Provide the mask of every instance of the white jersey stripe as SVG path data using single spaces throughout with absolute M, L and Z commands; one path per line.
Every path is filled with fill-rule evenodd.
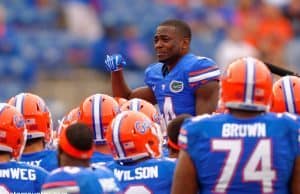
M 205 80 L 206 79 L 212 78 L 220 75 L 220 71 L 219 69 L 215 69 L 215 70 L 201 74 L 201 75 L 194 76 L 190 76 L 188 80 L 190 84 L 191 83 Z

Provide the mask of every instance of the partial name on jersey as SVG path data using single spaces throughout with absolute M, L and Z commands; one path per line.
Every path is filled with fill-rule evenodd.
M 16 179 L 21 180 L 28 180 L 32 181 L 36 180 L 37 174 L 36 176 L 36 171 L 32 169 L 20 168 L 10 168 L 6 169 L 1 169 L 0 172 L 0 178 Z
M 20 161 L 20 163 L 24 163 L 32 166 L 40 166 L 40 165 L 42 161 L 41 158 L 40 160 L 28 161 Z
M 138 180 L 145 179 L 158 178 L 158 167 L 156 164 L 155 166 L 145 167 L 140 167 L 136 168 L 134 172 L 132 172 L 129 170 L 122 170 L 114 169 L 114 174 L 118 179 L 120 181 L 125 181 Z

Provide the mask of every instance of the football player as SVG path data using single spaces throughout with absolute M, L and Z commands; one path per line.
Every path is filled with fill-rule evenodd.
M 175 173 L 172 188 L 172 194 L 190 193 L 225 193 L 229 194 L 244 193 L 299 193 L 300 186 L 299 182 L 300 152 L 299 132 L 300 126 L 295 117 L 289 114 L 276 114 L 267 112 L 270 104 L 272 91 L 272 80 L 271 73 L 264 63 L 254 58 L 246 57 L 237 60 L 230 64 L 221 78 L 221 97 L 225 106 L 228 110 L 228 113 L 195 117 L 185 123 L 180 132 L 179 140 L 181 148 Z
M 119 112 L 119 106 L 113 97 L 105 94 L 95 94 L 88 97 L 82 102 L 80 106 L 80 110 L 78 122 L 84 123 L 92 129 L 94 133 L 94 141 L 96 145 L 94 153 L 91 160 L 93 165 L 101 165 L 113 160 L 113 158 L 109 148 L 106 142 L 105 135 L 107 128 L 109 124 L 112 120 Z
M 103 190 L 94 172 L 90 169 L 81 167 L 71 166 L 66 166 L 53 170 L 47 178 L 45 182 L 42 187 L 42 194 L 74 194 L 87 194 L 89 193 L 102 194 Z
M 280 113 L 286 112 L 297 115 L 297 120 L 300 121 L 300 92 L 299 94 L 300 88 L 300 78 L 295 76 L 285 76 L 277 80 L 274 84 L 273 82 L 272 95 L 272 101 L 270 111 Z M 296 184 L 293 184 L 293 190 L 297 190 L 300 194 L 299 187 L 296 185 L 299 185 L 300 181 L 300 169 L 299 165 L 295 165 L 295 167 L 294 171 L 296 172 L 293 178 L 293 179 Z M 299 159 L 298 162 L 299 164 Z
M 212 113 L 216 108 L 219 90 L 218 79 L 220 71 L 213 60 L 209 58 L 196 56 L 190 52 L 190 45 L 192 36 L 190 27 L 184 21 L 172 19 L 163 22 L 158 25 L 154 38 L 154 46 L 158 60 L 158 62 L 151 65 L 145 70 L 145 82 L 147 86 L 138 88 L 131 90 L 126 84 L 122 69 L 126 62 L 122 56 L 117 54 L 106 57 L 105 63 L 107 68 L 111 73 L 113 95 L 123 97 L 127 99 L 136 98 L 141 98 L 148 101 L 153 104 L 158 104 L 161 112 L 164 117 L 166 124 L 180 114 L 187 113 L 192 115 L 196 115 L 206 113 Z
M 80 193 L 90 193 L 91 189 L 96 188 L 99 192 L 99 182 L 103 193 L 112 194 L 120 192 L 119 184 L 117 180 L 109 169 L 102 166 L 96 169 L 91 167 L 91 158 L 94 152 L 94 140 L 93 136 L 94 134 L 91 128 L 90 128 L 85 124 L 79 123 L 71 123 L 67 126 L 64 126 L 59 136 L 58 147 L 58 161 L 60 168 L 53 171 L 50 176 L 54 176 L 48 179 L 46 185 L 43 186 L 43 189 L 48 190 L 60 191 L 59 193 L 63 192 L 66 186 L 73 186 L 71 185 L 63 185 L 67 181 L 72 181 L 80 191 Z M 77 172 L 78 178 L 72 171 Z M 70 170 L 66 172 L 66 167 Z M 61 176 L 57 175 L 57 172 L 59 172 Z M 91 173 L 93 174 L 89 179 L 89 176 Z M 73 174 L 70 178 L 70 173 Z M 84 176 L 81 178 L 80 176 Z
M 272 101 L 270 111 L 279 113 L 286 112 L 299 115 L 300 113 L 300 78 L 295 76 L 284 76 L 278 80 L 273 84 L 272 97 Z
M 168 152 L 166 144 L 167 137 L 166 130 L 165 122 L 164 122 L 162 117 L 158 110 L 157 110 L 155 106 L 145 100 L 137 98 L 133 98 L 129 100 L 120 107 L 120 111 L 127 111 L 129 110 L 141 112 L 145 114 L 147 116 L 154 122 L 158 125 L 160 125 L 156 128 L 160 130 L 161 137 L 163 144 L 163 150 L 164 156 L 168 156 Z
M 52 128 L 52 119 L 51 114 L 45 102 L 42 98 L 37 95 L 30 93 L 21 93 L 11 98 L 8 102 L 9 104 L 15 106 L 20 113 L 24 116 L 25 120 L 26 127 L 28 130 L 26 145 L 20 161 L 25 162 L 31 165 L 39 166 L 43 168 L 48 171 L 50 171 L 58 167 L 56 156 L 57 154 L 55 150 L 46 149 L 46 144 L 49 144 L 51 142 L 53 129 Z
M 172 177 L 175 165 L 173 161 L 164 158 L 160 158 L 162 153 L 162 143 L 158 134 L 157 125 L 144 114 L 140 112 L 132 111 L 124 111 L 117 115 L 109 126 L 106 134 L 106 138 L 114 157 L 114 162 L 107 163 L 107 165 L 113 172 L 115 176 L 119 181 L 125 194 L 148 193 L 152 193 L 169 194 L 170 192 Z
M 16 162 L 19 159 L 25 145 L 27 134 L 24 118 L 20 112 L 14 107 L 5 103 L 0 103 L 0 194 L 21 193 L 40 193 L 42 185 L 46 178 L 48 174 L 45 170 L 39 167 L 33 166 L 23 163 Z

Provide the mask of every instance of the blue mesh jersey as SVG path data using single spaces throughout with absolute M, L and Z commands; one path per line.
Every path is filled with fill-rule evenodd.
M 94 173 L 95 173 L 102 188 L 104 193 L 107 194 L 113 194 L 122 193 L 121 186 L 119 182 L 110 169 L 104 166 L 97 166 L 97 168 L 93 168 Z
M 97 151 L 95 151 L 92 156 L 91 160 L 92 166 L 95 165 L 105 165 L 105 164 L 114 160 L 112 155 L 110 154 L 104 154 Z
M 180 145 L 190 156 L 197 170 L 197 177 L 201 186 L 201 193 L 205 194 L 216 193 L 241 194 L 248 193 L 265 193 L 282 194 L 289 193 L 288 189 L 294 162 L 296 158 L 300 156 L 299 130 L 300 126 L 295 117 L 288 114 L 279 114 L 268 113 L 248 119 L 238 119 L 229 114 L 222 114 L 211 116 L 199 116 L 192 119 L 184 124 L 180 132 L 179 139 Z
M 116 178 L 118 179 L 125 194 L 149 193 L 156 194 L 170 194 L 173 174 L 175 166 L 175 162 L 167 159 L 147 159 L 149 160 L 142 161 L 134 164 L 122 165 L 116 162 L 112 162 L 107 164 L 107 165 L 113 172 Z
M 93 193 L 98 194 L 103 193 L 102 187 L 101 186 L 96 175 L 91 169 L 87 168 L 80 167 L 76 167 L 64 166 L 66 167 L 61 167 L 54 170 L 50 173 L 42 187 L 42 192 L 49 193 L 57 193 L 80 194 Z
M 183 57 L 171 71 L 166 75 L 166 67 L 164 67 L 162 63 L 157 63 L 149 66 L 145 71 L 145 83 L 151 88 L 154 93 L 161 112 L 164 116 L 166 121 L 167 122 L 173 119 L 178 115 L 184 113 L 195 115 L 195 91 L 198 87 L 207 82 L 211 80 L 219 79 L 220 71 L 213 60 L 208 58 L 203 57 L 199 57 L 192 54 L 188 54 Z
M 162 156 L 164 157 L 168 157 L 169 155 L 169 150 L 167 146 L 168 145 L 163 145 L 162 150 Z
M 32 166 L 25 164 L 13 161 L 5 163 L 0 163 L 0 193 L 2 194 L 17 193 L 40 193 L 41 191 L 42 185 L 45 181 L 46 177 L 48 176 L 48 172 L 43 169 L 39 167 Z
M 54 169 L 58 168 L 57 151 L 51 150 L 46 150 L 46 149 L 39 152 L 24 154 L 22 154 L 20 161 L 23 162 L 24 162 L 30 165 L 38 166 L 43 168 L 49 172 L 53 170 Z

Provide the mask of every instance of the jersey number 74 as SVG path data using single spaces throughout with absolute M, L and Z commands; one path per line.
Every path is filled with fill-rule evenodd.
M 252 151 L 252 153 L 246 163 L 242 168 L 242 178 L 241 182 L 259 182 L 262 188 L 262 192 L 267 193 L 273 193 L 273 181 L 276 180 L 276 171 L 272 169 L 272 147 L 270 139 L 262 139 L 257 142 L 256 147 Z M 220 193 L 224 193 L 230 187 L 230 183 L 232 179 L 235 174 L 236 169 L 239 164 L 239 160 L 243 152 L 243 139 L 213 139 L 211 143 L 211 152 L 227 152 L 227 157 L 218 179 L 214 188 L 214 192 Z

